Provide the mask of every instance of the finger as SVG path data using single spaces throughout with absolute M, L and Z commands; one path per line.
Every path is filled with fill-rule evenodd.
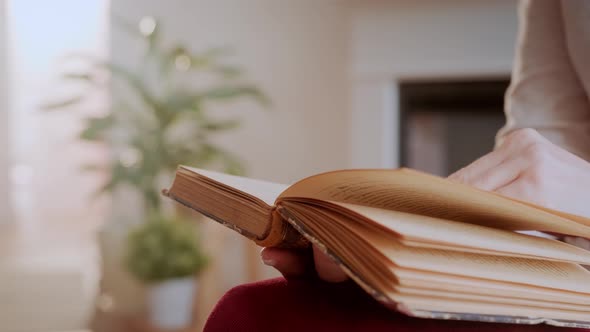
M 495 192 L 501 195 L 513 198 L 519 200 L 543 206 L 543 202 L 540 200 L 539 196 L 530 185 L 526 185 L 523 180 L 518 176 L 514 181 L 500 188 L 498 188 Z
M 543 139 L 537 133 L 533 134 L 529 131 L 514 132 L 505 137 L 501 145 L 495 150 L 481 157 L 472 163 L 449 176 L 448 179 L 466 184 L 473 185 L 475 181 L 491 170 L 498 166 L 512 156 L 517 155 L 519 151 L 524 149 L 534 140 L 538 140 Z
M 470 185 L 483 190 L 491 191 L 495 191 L 510 184 L 518 178 L 528 165 L 530 161 L 520 155 L 515 158 L 508 158 L 498 165 L 485 171 L 476 178 L 471 179 Z
M 313 253 L 315 264 L 316 270 L 320 278 L 326 281 L 331 282 L 340 282 L 344 281 L 348 279 L 348 277 L 339 265 L 337 264 L 330 258 L 314 245 L 313 248 Z
M 264 264 L 276 268 L 285 278 L 298 277 L 302 277 L 312 273 L 313 267 L 309 251 L 307 250 L 295 250 L 275 248 L 264 248 L 261 252 L 261 258 Z
M 504 161 L 508 156 L 508 151 L 501 149 L 491 152 L 478 159 L 469 165 L 452 174 L 447 178 L 450 180 L 471 185 L 479 178 L 484 174 L 488 172 L 492 169 L 496 167 Z

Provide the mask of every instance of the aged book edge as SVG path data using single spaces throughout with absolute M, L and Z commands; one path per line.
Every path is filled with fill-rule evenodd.
M 347 265 L 320 241 L 310 234 L 308 230 L 283 208 L 279 207 L 278 212 L 282 215 L 284 219 L 313 244 L 343 269 L 347 275 L 372 297 L 387 307 L 395 310 L 409 316 L 420 318 L 473 321 L 495 323 L 518 324 L 534 325 L 543 323 L 554 326 L 561 327 L 584 328 L 590 328 L 590 322 L 562 320 L 538 317 L 527 317 L 462 313 L 432 311 L 414 310 L 400 303 L 393 302 L 384 294 L 378 291 L 373 288 L 359 276 L 352 271 Z
M 474 314 L 466 313 L 455 313 L 431 311 L 412 310 L 401 305 L 397 305 L 395 309 L 409 316 L 421 318 L 453 320 L 475 321 L 482 322 L 496 323 L 517 324 L 534 325 L 543 323 L 550 326 L 577 328 L 590 328 L 590 323 L 581 321 L 559 320 L 547 318 L 493 315 Z
M 225 221 L 211 214 L 204 210 L 196 208 L 189 203 L 178 197 L 172 194 L 167 190 L 162 190 L 162 194 L 167 197 L 179 203 L 184 206 L 197 212 L 227 227 L 252 240 L 256 241 L 257 239 L 255 235 L 231 223 Z
M 281 216 L 276 215 L 276 208 L 271 213 L 270 228 L 264 238 L 260 239 L 256 235 L 249 232 L 206 211 L 195 207 L 186 201 L 174 195 L 167 190 L 162 190 L 162 194 L 167 197 L 190 209 L 191 209 L 235 231 L 251 240 L 255 241 L 259 246 L 274 246 L 282 248 L 307 248 L 310 244 L 306 237 L 300 232 L 295 229 L 289 224 L 277 219 Z

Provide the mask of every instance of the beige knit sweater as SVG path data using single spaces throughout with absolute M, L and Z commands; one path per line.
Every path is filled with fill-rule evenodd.
M 497 138 L 497 144 L 501 143 L 503 135 L 517 128 L 534 128 L 554 143 L 585 159 L 590 161 L 590 0 L 522 0 L 519 5 L 520 27 L 515 64 L 512 75 L 512 81 L 505 98 L 506 126 L 499 131 Z M 590 251 L 590 240 L 566 236 L 565 241 Z
M 522 0 L 519 7 L 520 27 L 515 64 L 512 76 L 512 81 L 505 99 L 507 124 L 499 133 L 497 141 L 501 142 L 503 134 L 518 128 L 533 128 L 556 144 L 590 161 L 590 0 Z

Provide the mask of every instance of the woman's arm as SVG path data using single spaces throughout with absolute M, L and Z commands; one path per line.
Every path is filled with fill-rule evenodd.
M 582 87 L 570 59 L 564 27 L 564 18 L 560 1 L 525 0 L 519 3 L 520 27 L 516 55 L 511 84 L 506 95 L 505 105 L 507 124 L 497 135 L 497 146 L 500 146 L 505 136 L 518 128 L 532 128 L 555 144 L 585 159 L 590 161 L 590 105 L 587 91 Z
M 520 31 L 515 65 L 511 85 L 506 96 L 506 108 L 507 124 L 499 133 L 495 150 L 454 174 L 450 178 L 476 187 L 574 214 L 590 217 L 590 206 L 587 199 L 590 195 L 590 111 L 589 99 L 571 63 L 564 28 L 564 19 L 560 1 L 525 0 L 520 3 Z

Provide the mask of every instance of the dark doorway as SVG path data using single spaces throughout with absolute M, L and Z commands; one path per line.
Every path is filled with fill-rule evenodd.
M 400 160 L 402 166 L 409 167 L 442 176 L 452 173 L 493 149 L 495 134 L 505 123 L 503 109 L 504 95 L 509 83 L 509 78 L 471 81 L 401 82 L 400 87 Z

